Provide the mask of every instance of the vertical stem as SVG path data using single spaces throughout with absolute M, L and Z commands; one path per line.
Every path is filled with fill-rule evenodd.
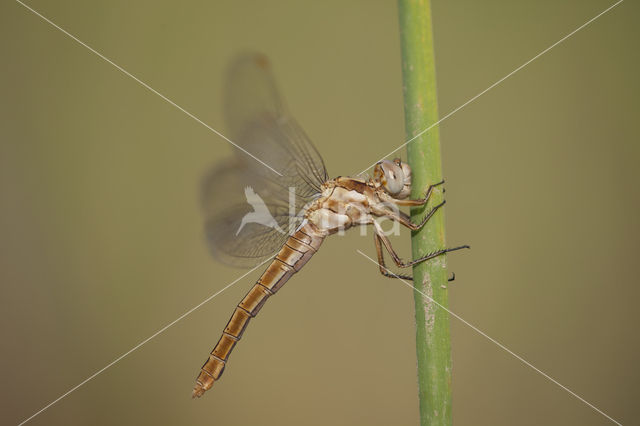
M 421 425 L 448 425 L 452 424 L 451 411 L 451 356 L 448 312 L 434 305 L 433 300 L 444 306 L 448 306 L 446 261 L 443 256 L 413 267 L 414 287 L 430 297 L 427 297 L 414 290 L 415 308 L 417 360 Z M 438 121 L 431 13 L 429 0 L 398 0 L 401 38 L 405 125 L 408 140 Z M 413 172 L 412 198 L 419 198 L 424 195 L 429 185 L 442 180 L 439 133 L 437 125 L 407 145 L 408 160 Z M 445 246 L 443 208 L 430 219 L 423 229 L 412 234 L 412 253 L 414 259 Z M 415 208 L 411 212 L 412 220 L 417 223 L 424 216 L 425 208 Z M 439 186 L 432 196 L 431 207 L 442 200 L 442 190 Z

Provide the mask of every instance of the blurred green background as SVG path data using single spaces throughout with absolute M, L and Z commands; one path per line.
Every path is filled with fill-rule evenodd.
M 199 182 L 210 166 L 232 154 L 230 145 L 14 1 L 1 4 L 0 265 L 1 423 L 17 424 L 242 274 L 210 259 L 204 240 L 198 202 Z M 447 237 L 450 244 L 469 243 L 473 250 L 448 256 L 457 277 L 450 290 L 451 309 L 622 423 L 638 423 L 638 324 L 639 156 L 637 129 L 639 106 L 638 3 L 626 1 L 441 124 L 447 201 Z M 402 283 L 386 279 L 356 249 L 374 255 L 373 241 L 354 232 L 327 240 L 316 258 L 269 302 L 234 353 L 222 380 L 199 401 L 190 399 L 195 376 L 235 306 L 259 274 L 258 270 L 29 422 L 34 425 L 96 424 L 351 425 L 418 424 L 412 293 Z M 399 40 L 396 5 L 393 1 L 257 2 L 56 1 L 30 0 L 29 5 L 224 134 L 220 97 L 225 66 L 236 52 L 251 48 L 270 56 L 281 89 L 292 110 L 324 156 L 331 176 L 355 174 L 404 141 Z M 433 3 L 440 111 L 445 115 L 613 3 L 605 0 L 519 2 L 466 0 Z M 457 320 L 452 319 L 454 422 L 463 425 L 602 425 L 609 421 Z M 409 251 L 407 234 L 395 243 L 406 257 Z

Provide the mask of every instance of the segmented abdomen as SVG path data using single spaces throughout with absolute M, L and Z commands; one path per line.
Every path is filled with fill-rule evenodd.
M 255 317 L 269 297 L 277 292 L 289 279 L 292 275 L 300 270 L 315 253 L 324 239 L 324 235 L 318 232 L 312 224 L 306 224 L 297 231 L 290 237 L 271 263 L 252 288 L 237 306 L 233 314 L 224 330 L 220 339 L 202 368 L 193 391 L 193 397 L 200 397 L 219 379 L 223 372 L 230 353 L 240 339 L 251 318 Z

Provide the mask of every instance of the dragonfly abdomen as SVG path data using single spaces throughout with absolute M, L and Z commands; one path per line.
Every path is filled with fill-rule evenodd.
M 279 290 L 289 279 L 292 275 L 300 270 L 316 252 L 326 236 L 319 232 L 314 225 L 306 224 L 289 237 L 274 259 L 255 284 L 238 305 L 223 332 L 219 340 L 202 368 L 193 391 L 193 397 L 200 397 L 221 377 L 230 353 L 242 336 L 251 318 L 256 316 L 268 298 Z

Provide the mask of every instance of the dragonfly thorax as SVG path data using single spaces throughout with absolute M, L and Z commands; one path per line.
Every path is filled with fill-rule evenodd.
M 341 230 L 345 230 L 353 226 L 370 224 L 373 220 L 372 207 L 381 202 L 377 192 L 382 189 L 376 188 L 373 180 L 365 181 L 361 179 L 345 177 L 339 177 L 324 183 L 322 194 L 306 211 L 306 218 L 322 232 L 326 234 L 331 234 Z

